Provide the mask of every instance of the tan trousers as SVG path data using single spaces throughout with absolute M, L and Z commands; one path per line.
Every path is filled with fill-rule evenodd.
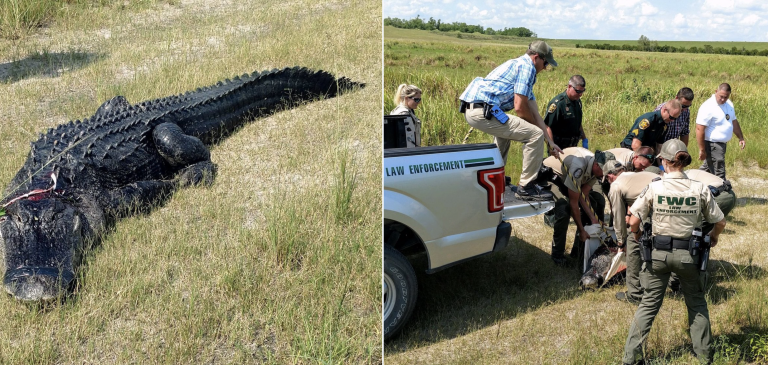
M 509 119 L 505 124 L 501 124 L 495 117 L 488 119 L 483 118 L 483 108 L 468 109 L 465 111 L 465 118 L 469 125 L 479 130 L 492 135 L 495 137 L 495 142 L 501 153 L 505 165 L 506 167 L 507 155 L 511 141 L 523 142 L 522 170 L 520 178 L 519 185 L 525 186 L 536 178 L 542 163 L 545 146 L 545 139 L 542 130 L 535 125 L 530 123 L 519 117 L 507 113 Z

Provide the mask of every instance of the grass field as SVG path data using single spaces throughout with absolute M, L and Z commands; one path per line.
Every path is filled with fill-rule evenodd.
M 616 148 L 636 117 L 675 95 L 680 86 L 692 87 L 696 96 L 692 109 L 694 119 L 700 103 L 709 98 L 721 82 L 729 82 L 733 88 L 732 98 L 747 141 L 747 148 L 741 152 L 733 141 L 727 155 L 728 176 L 739 199 L 717 248 L 712 251 L 714 284 L 707 291 L 715 345 L 715 364 L 768 364 L 768 275 L 768 247 L 764 243 L 768 236 L 764 223 L 768 216 L 767 151 L 761 139 L 767 131 L 764 85 L 768 60 L 759 57 L 671 54 L 587 50 L 555 46 L 554 55 L 560 66 L 541 73 L 534 89 L 542 113 L 551 97 L 565 89 L 569 76 L 581 73 L 587 82 L 584 98 L 584 128 L 593 150 Z M 419 269 L 419 300 L 414 317 L 399 337 L 385 344 L 385 364 L 437 363 L 446 364 L 620 364 L 624 343 L 636 306 L 613 299 L 624 285 L 585 293 L 578 288 L 579 273 L 574 268 L 556 268 L 549 258 L 552 233 L 539 216 L 513 222 L 513 242 L 509 249 L 428 276 Z M 429 34 L 419 41 L 417 33 L 398 33 L 385 28 L 384 57 L 385 114 L 393 108 L 392 96 L 399 83 L 415 84 L 423 89 L 423 102 L 416 112 L 422 121 L 422 139 L 427 145 L 460 144 L 469 128 L 458 110 L 458 96 L 475 76 L 484 76 L 503 61 L 523 54 L 526 46 L 507 44 L 494 40 L 472 41 Z M 694 362 L 683 299 L 669 294 L 649 336 L 646 351 L 651 364 L 689 364 Z M 506 173 L 516 179 L 520 172 L 520 144 L 513 143 Z M 468 142 L 492 142 L 493 137 L 474 131 Z M 693 157 L 699 153 L 694 142 L 688 146 Z M 575 226 L 570 227 L 569 238 L 575 233 Z
M 384 38 L 390 40 L 416 40 L 423 41 L 427 40 L 475 43 L 476 41 L 496 43 L 499 42 L 512 45 L 527 45 L 534 39 L 530 38 L 496 35 L 486 35 L 478 33 L 469 34 L 461 33 L 461 38 L 458 38 L 459 32 L 453 32 L 427 31 L 421 30 L 396 28 L 391 26 L 384 26 Z M 707 44 L 715 48 L 721 47 L 729 50 L 733 47 L 758 50 L 768 49 L 768 42 L 716 42 L 694 41 L 656 41 L 659 46 L 669 45 L 669 46 L 690 48 L 695 46 L 701 49 Z M 638 40 L 589 40 L 567 39 L 544 39 L 551 47 L 564 47 L 575 48 L 577 44 L 599 44 L 622 45 L 626 44 L 634 46 L 638 44 Z
M 150 214 L 123 220 L 87 257 L 79 272 L 74 295 L 52 306 L 28 306 L 0 294 L 0 364 L 251 363 L 350 364 L 381 363 L 381 173 L 381 2 L 372 1 L 298 1 L 290 2 L 181 0 L 177 1 L 142 1 L 140 6 L 62 4 L 64 16 L 18 40 L 0 40 L 0 147 L 0 181 L 5 187 L 24 162 L 31 142 L 42 132 L 61 123 L 89 116 L 106 100 L 120 94 L 133 103 L 192 90 L 244 73 L 298 65 L 323 70 L 367 84 L 367 88 L 337 98 L 314 102 L 255 121 L 212 149 L 212 159 L 218 166 L 218 178 L 212 187 L 183 189 Z

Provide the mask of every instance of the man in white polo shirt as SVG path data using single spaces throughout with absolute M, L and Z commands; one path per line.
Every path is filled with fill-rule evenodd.
M 731 89 L 730 84 L 722 83 L 714 95 L 703 103 L 699 109 L 696 121 L 696 131 L 699 150 L 699 160 L 705 161 L 700 168 L 725 180 L 725 162 L 726 144 L 735 133 L 739 140 L 739 147 L 744 150 L 746 143 L 735 114 L 733 103 L 729 100 Z

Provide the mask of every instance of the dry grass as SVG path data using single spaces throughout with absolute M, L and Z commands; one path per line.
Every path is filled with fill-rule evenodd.
M 214 187 L 179 190 L 168 203 L 148 215 L 125 219 L 87 258 L 74 296 L 51 308 L 27 307 L 7 297 L 0 300 L 0 363 L 381 363 L 380 277 L 381 255 L 380 187 L 381 5 L 373 1 L 299 1 L 285 2 L 184 0 L 149 4 L 144 8 L 68 6 L 68 18 L 18 43 L 0 41 L 0 143 L 5 155 L 0 164 L 0 181 L 9 181 L 25 160 L 29 143 L 41 132 L 60 123 L 89 115 L 105 100 L 119 94 L 134 102 L 175 94 L 247 72 L 298 65 L 324 70 L 368 84 L 365 89 L 333 99 L 311 103 L 251 123 L 212 150 L 212 159 L 220 168 Z M 345 207 L 334 203 L 337 194 L 348 197 Z

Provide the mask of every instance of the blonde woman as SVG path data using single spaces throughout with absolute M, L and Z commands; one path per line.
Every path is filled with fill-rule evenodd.
M 414 112 L 418 107 L 421 102 L 422 91 L 416 86 L 414 85 L 400 84 L 396 92 L 393 101 L 398 106 L 389 113 L 392 115 L 406 115 L 410 116 L 413 122 L 412 123 L 406 122 L 406 134 L 408 143 L 408 147 L 417 147 L 421 145 L 420 130 L 421 132 L 421 122 L 416 116 Z

